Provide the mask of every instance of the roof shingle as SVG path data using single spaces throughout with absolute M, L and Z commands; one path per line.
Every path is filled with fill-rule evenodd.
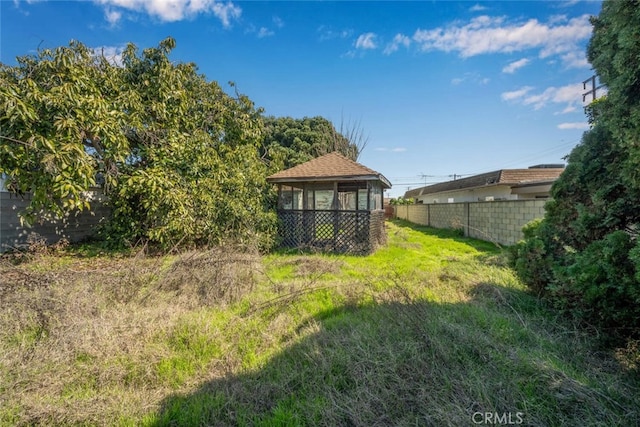
M 451 181 L 444 182 L 411 190 L 405 193 L 405 197 L 415 197 L 427 194 L 432 194 L 441 192 L 475 188 L 492 185 L 513 185 L 538 182 L 548 182 L 556 180 L 564 170 L 564 168 L 531 168 L 527 169 L 504 169 L 472 176 Z
M 380 180 L 384 186 L 390 188 L 391 184 L 382 174 L 350 159 L 337 152 L 332 152 L 291 168 L 278 172 L 266 178 L 270 182 L 313 181 L 334 181 L 343 178 L 360 178 L 363 180 Z

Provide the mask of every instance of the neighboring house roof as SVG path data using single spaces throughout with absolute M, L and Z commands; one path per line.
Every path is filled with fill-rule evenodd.
M 533 167 L 526 169 L 503 169 L 446 182 L 436 184 L 407 191 L 404 197 L 408 198 L 412 197 L 415 198 L 422 195 L 459 190 L 464 190 L 497 185 L 521 186 L 526 184 L 541 183 L 550 183 L 556 180 L 564 170 L 564 168 Z
M 391 183 L 381 174 L 336 152 L 332 152 L 291 168 L 279 172 L 267 177 L 267 181 L 274 183 L 285 183 L 309 181 L 321 181 L 360 180 L 380 180 L 385 188 L 391 188 Z

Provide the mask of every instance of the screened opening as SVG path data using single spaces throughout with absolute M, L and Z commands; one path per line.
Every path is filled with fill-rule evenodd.
M 338 192 L 339 210 L 367 210 L 368 192 L 368 185 L 366 181 L 353 181 L 347 182 L 338 183 Z
M 296 187 L 283 185 L 280 190 L 279 194 L 279 198 L 278 205 L 280 209 L 291 210 L 303 209 L 303 189 Z

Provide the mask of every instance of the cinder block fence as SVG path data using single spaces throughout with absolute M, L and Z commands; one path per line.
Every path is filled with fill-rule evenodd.
M 497 243 L 503 245 L 513 245 L 523 238 L 522 227 L 529 222 L 535 219 L 544 217 L 545 212 L 544 207 L 546 200 L 507 200 L 503 201 L 472 202 L 437 204 L 395 205 L 395 217 L 417 224 L 430 226 L 436 228 L 454 228 L 463 229 L 466 236 Z

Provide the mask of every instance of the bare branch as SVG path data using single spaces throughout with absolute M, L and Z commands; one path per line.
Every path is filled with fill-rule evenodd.
M 361 119 L 354 122 L 348 121 L 346 123 L 342 114 L 340 124 L 339 133 L 345 137 L 351 145 L 355 147 L 356 151 L 354 160 L 356 160 L 364 150 L 368 144 L 369 140 L 369 136 L 364 134 L 364 131 L 361 124 Z
M 0 135 L 1 140 L 2 139 L 5 139 L 9 141 L 24 145 L 25 146 L 30 148 L 34 148 L 33 144 L 16 139 L 9 137 Z

